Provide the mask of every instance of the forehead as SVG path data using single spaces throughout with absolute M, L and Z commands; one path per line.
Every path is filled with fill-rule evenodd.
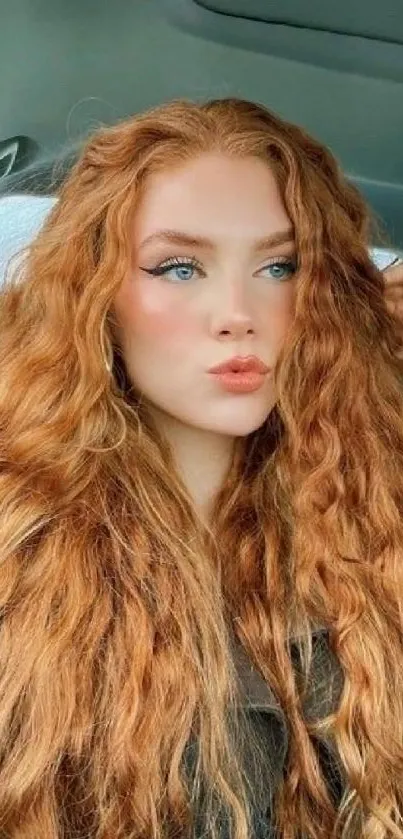
M 204 155 L 170 169 L 150 175 L 144 185 L 141 198 L 137 207 L 134 220 L 134 238 L 138 242 L 158 228 L 179 228 L 187 232 L 215 237 L 242 233 L 255 237 L 267 235 L 272 231 L 284 228 L 290 223 L 276 178 L 268 163 L 253 157 L 237 159 L 215 154 Z

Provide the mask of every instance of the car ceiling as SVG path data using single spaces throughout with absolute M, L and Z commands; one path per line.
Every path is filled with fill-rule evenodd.
M 0 64 L 2 81 L 0 99 L 0 175 L 4 184 L 12 171 L 25 169 L 44 156 L 58 156 L 67 145 L 81 142 L 99 125 L 110 124 L 159 103 L 181 97 L 198 100 L 213 97 L 238 96 L 260 102 L 290 121 L 300 124 L 330 148 L 345 172 L 361 189 L 396 247 L 403 248 L 403 1 L 343 0 L 331 4 L 318 0 L 124 0 L 15 0 L 2 11 L 0 35 Z

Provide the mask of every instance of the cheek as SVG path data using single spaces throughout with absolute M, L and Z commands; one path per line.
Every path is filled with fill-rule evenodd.
M 271 329 L 271 334 L 276 335 L 277 339 L 281 340 L 290 327 L 295 315 L 295 305 L 296 291 L 295 286 L 291 284 L 281 291 L 284 291 L 277 301 L 271 301 L 270 309 Z
M 192 317 L 187 306 L 180 299 L 179 295 L 175 295 L 173 289 L 163 287 L 159 284 L 140 280 L 136 280 L 122 289 L 116 302 L 116 311 L 125 333 L 127 341 L 139 339 L 143 341 L 151 340 L 155 345 L 159 342 L 181 344 L 191 337 L 195 330 L 194 316 Z

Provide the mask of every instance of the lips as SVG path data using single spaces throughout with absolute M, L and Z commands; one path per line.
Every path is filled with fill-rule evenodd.
M 213 373 L 244 372 L 260 373 L 262 374 L 270 372 L 270 368 L 263 363 L 258 357 L 254 356 L 244 357 L 238 356 L 230 359 L 220 364 L 210 368 L 208 372 Z

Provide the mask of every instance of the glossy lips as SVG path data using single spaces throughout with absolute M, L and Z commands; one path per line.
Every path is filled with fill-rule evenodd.
M 247 393 L 252 392 L 260 388 L 263 384 L 265 380 L 265 374 L 271 371 L 257 356 L 250 356 L 246 358 L 238 356 L 230 359 L 209 369 L 209 373 L 212 373 L 217 379 L 222 387 L 226 390 L 233 393 Z
M 271 369 L 265 365 L 260 359 L 255 356 L 241 357 L 243 356 L 236 356 L 215 366 L 210 368 L 208 372 L 213 373 L 240 372 L 247 372 L 266 373 Z

